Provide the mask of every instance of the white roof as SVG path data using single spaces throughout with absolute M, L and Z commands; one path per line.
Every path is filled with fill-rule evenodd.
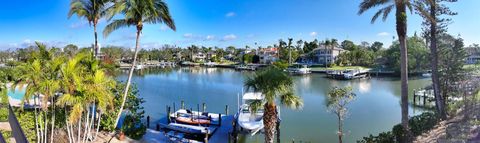
M 243 95 L 243 100 L 262 100 L 263 98 L 262 93 L 258 92 L 248 92 Z

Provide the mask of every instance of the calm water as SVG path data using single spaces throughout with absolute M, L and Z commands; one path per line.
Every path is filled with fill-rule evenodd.
M 323 74 L 313 74 L 306 76 L 294 76 L 296 94 L 302 97 L 304 101 L 304 107 L 300 110 L 293 110 L 282 107 L 281 112 L 282 123 L 281 126 L 281 138 L 283 142 L 294 140 L 297 141 L 320 142 L 337 142 L 337 137 L 336 132 L 337 124 L 336 117 L 333 113 L 329 113 L 325 106 L 325 96 L 329 89 L 335 86 L 352 86 L 354 91 L 357 95 L 356 99 L 349 106 L 349 115 L 345 121 L 344 129 L 346 132 L 344 139 L 347 142 L 354 142 L 364 136 L 390 130 L 392 126 L 400 122 L 400 80 L 396 78 L 376 78 L 360 80 L 346 81 L 341 81 L 326 79 Z M 178 109 L 181 100 L 184 100 L 187 107 L 196 109 L 198 104 L 206 103 L 208 112 L 213 112 L 224 113 L 225 104 L 230 106 L 230 114 L 235 114 L 237 103 L 237 94 L 241 92 L 244 79 L 252 73 L 248 72 L 238 72 L 231 69 L 209 68 L 180 68 L 171 70 L 160 69 L 152 69 L 138 72 L 133 78 L 133 82 L 138 86 L 140 96 L 146 100 L 145 106 L 146 114 L 151 116 L 152 120 L 157 120 L 166 116 L 165 109 L 165 105 L 171 105 L 175 102 Z M 427 86 L 429 79 L 412 79 L 408 81 L 410 89 Z M 263 142 L 263 136 L 260 134 L 253 136 L 245 136 L 241 138 L 241 142 Z M 410 115 L 421 113 L 422 109 L 415 109 L 411 107 L 410 110 Z M 122 81 L 126 81 L 126 73 L 124 73 L 117 78 Z

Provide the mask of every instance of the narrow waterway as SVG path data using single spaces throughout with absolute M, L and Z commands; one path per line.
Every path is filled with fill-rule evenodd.
M 378 134 L 379 132 L 391 130 L 392 126 L 400 122 L 400 82 L 399 78 L 391 78 L 387 77 L 345 81 L 332 80 L 324 77 L 324 74 L 312 74 L 304 76 L 293 76 L 295 84 L 295 93 L 303 98 L 304 102 L 304 107 L 300 110 L 292 110 L 285 107 L 281 108 L 281 141 L 291 141 L 291 140 L 307 142 L 335 142 L 338 140 L 337 133 L 337 123 L 336 116 L 332 113 L 328 112 L 325 106 L 326 100 L 325 96 L 330 88 L 335 87 L 351 86 L 356 94 L 356 98 L 349 106 L 349 113 L 344 125 L 345 135 L 344 140 L 347 142 L 354 142 L 370 134 Z M 157 120 L 166 116 L 165 109 L 166 106 L 175 103 L 178 109 L 181 100 L 184 100 L 187 107 L 196 110 L 198 104 L 206 103 L 208 112 L 225 113 L 225 105 L 229 105 L 230 114 L 234 114 L 237 109 L 237 96 L 242 90 L 244 79 L 249 76 L 252 72 L 239 72 L 231 69 L 213 68 L 176 68 L 174 69 L 147 69 L 142 71 L 138 71 L 133 78 L 133 82 L 138 86 L 140 96 L 147 100 L 144 104 L 146 115 L 151 116 L 152 120 Z M 430 79 L 409 79 L 410 96 L 414 89 L 428 85 Z M 263 138 L 262 133 L 254 136 L 242 136 L 239 142 L 263 142 Z M 422 113 L 421 109 L 410 107 L 410 115 Z M 118 80 L 125 81 L 127 74 L 123 73 L 118 76 Z

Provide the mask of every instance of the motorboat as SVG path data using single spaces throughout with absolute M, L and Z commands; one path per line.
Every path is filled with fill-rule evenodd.
M 307 65 L 295 64 L 293 65 L 288 67 L 288 68 L 285 70 L 291 74 L 302 75 L 309 74 L 311 73 L 311 69 L 310 68 L 309 69 Z
M 264 98 L 262 93 L 254 92 L 248 92 L 243 95 L 242 100 L 242 105 L 241 105 L 237 114 L 237 120 L 238 124 L 241 128 L 251 132 L 255 133 L 259 131 L 264 128 L 263 120 L 263 116 L 264 114 L 263 109 L 259 109 L 256 111 L 252 111 L 250 105 L 251 103 L 256 102 L 262 102 Z

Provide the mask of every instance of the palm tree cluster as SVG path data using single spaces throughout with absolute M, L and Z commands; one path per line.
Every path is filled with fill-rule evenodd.
M 88 53 L 80 53 L 71 58 L 67 58 L 66 55 L 57 55 L 54 48 L 49 49 L 44 45 L 36 42 L 38 50 L 32 53 L 27 62 L 16 67 L 16 70 L 21 73 L 12 86 L 12 88 L 21 87 L 25 87 L 25 95 L 22 101 L 30 102 L 34 101 L 33 105 L 35 113 L 35 126 L 37 137 L 37 142 L 54 142 L 54 136 L 59 125 L 55 123 L 57 113 L 65 112 L 60 116 L 65 116 L 65 121 L 58 122 L 65 122 L 70 142 L 83 142 L 94 139 L 93 130 L 96 125 L 97 134 L 100 124 L 101 113 L 113 108 L 113 95 L 111 91 L 115 84 L 114 80 L 104 74 L 103 69 L 97 64 L 99 63 L 93 56 Z M 73 132 L 75 128 L 78 132 Z
M 100 19 L 104 18 L 110 21 L 114 16 L 119 15 L 124 18 L 114 20 L 106 26 L 103 32 L 104 37 L 106 37 L 116 30 L 123 28 L 132 26 L 136 27 L 136 45 L 132 63 L 124 92 L 123 101 L 114 125 L 117 125 L 123 110 L 130 86 L 134 68 L 136 66 L 138 53 L 140 50 L 140 36 L 143 30 L 144 24 L 165 24 L 173 30 L 176 30 L 175 24 L 171 16 L 166 3 L 162 0 L 73 0 L 71 4 L 71 8 L 69 13 L 69 17 L 75 13 L 79 17 L 86 18 L 94 27 L 95 44 L 94 48 L 97 49 L 97 39 L 96 26 Z M 95 56 L 97 56 L 97 50 L 95 50 Z

